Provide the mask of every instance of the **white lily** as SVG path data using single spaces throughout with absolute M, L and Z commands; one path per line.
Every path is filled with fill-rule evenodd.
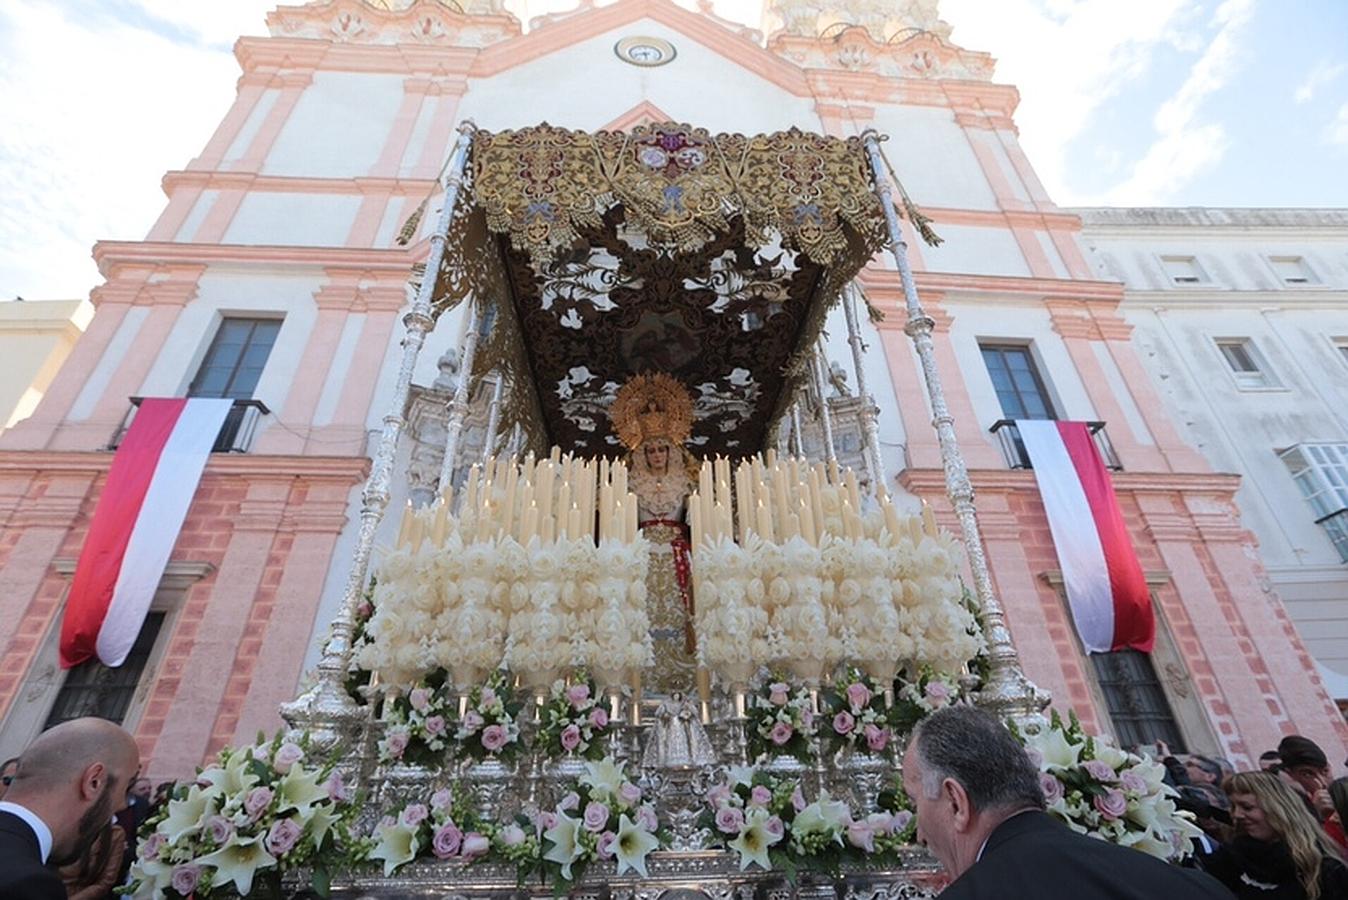
M 324 840 L 331 827 L 340 818 L 330 808 L 315 808 L 308 820 L 310 831 L 313 838 L 315 848 L 321 849 Z
M 833 800 L 827 790 L 822 790 L 817 800 L 804 808 L 793 820 L 792 831 L 798 834 L 821 833 L 831 835 L 840 845 L 842 841 L 841 834 L 850 818 L 850 813 L 845 802 Z
M 1040 753 L 1042 760 L 1041 769 L 1046 770 L 1051 767 L 1062 768 L 1069 768 L 1078 764 L 1083 745 L 1069 742 L 1063 730 L 1050 728 L 1029 739 L 1029 745 Z
M 199 786 L 193 785 L 183 799 L 169 801 L 167 817 L 160 824 L 158 829 L 165 837 L 169 844 L 176 844 L 183 836 L 201 828 L 206 819 L 214 812 L 213 795 L 203 791 Z
M 197 864 L 213 867 L 212 887 L 220 887 L 232 882 L 240 896 L 248 896 L 257 870 L 275 865 L 277 860 L 267 852 L 259 836 L 245 843 L 231 842 L 213 853 L 195 860 Z
M 258 777 L 247 769 L 249 760 L 247 754 L 241 752 L 232 755 L 225 766 L 215 765 L 202 771 L 197 779 L 210 785 L 204 790 L 209 795 L 242 796 L 258 782 Z
M 320 783 L 320 772 L 315 769 L 306 770 L 299 766 L 294 766 L 281 780 L 277 786 L 277 792 L 280 798 L 279 813 L 294 808 L 302 818 L 308 816 L 314 804 L 329 798 L 326 783 Z
M 737 838 L 729 842 L 728 846 L 739 853 L 741 871 L 745 871 L 751 863 L 757 863 L 765 870 L 770 870 L 771 866 L 768 854 L 772 839 L 766 828 L 766 823 L 769 817 L 765 809 L 757 808 L 751 810 L 746 820 L 746 824 Z
M 658 849 L 659 841 L 654 835 L 634 823 L 627 815 L 620 816 L 617 838 L 613 845 L 613 850 L 617 860 L 617 874 L 620 875 L 629 868 L 637 872 L 644 878 L 648 877 L 646 866 L 646 856 L 652 851 Z
M 562 877 L 568 881 L 572 880 L 571 866 L 583 855 L 584 849 L 580 846 L 578 838 L 581 821 L 562 814 L 558 816 L 556 824 L 542 835 L 554 845 L 543 855 L 543 859 L 560 864 Z
M 751 766 L 740 766 L 730 766 L 727 771 L 727 776 L 729 781 L 732 786 L 744 785 L 745 786 L 751 786 L 753 777 L 756 770 Z
M 385 877 L 391 876 L 395 869 L 415 858 L 418 846 L 415 836 L 417 830 L 398 823 L 380 828 L 378 832 L 379 842 L 371 853 L 370 858 L 383 860 Z
M 138 879 L 140 883 L 133 897 L 137 899 L 151 897 L 157 900 L 164 896 L 164 890 L 170 886 L 174 866 L 156 859 L 148 860 L 137 859 L 131 870 L 131 878 Z
M 611 756 L 597 762 L 586 762 L 586 771 L 579 779 L 580 783 L 590 786 L 593 798 L 604 802 L 617 796 L 620 787 L 626 780 L 623 764 L 614 762 Z

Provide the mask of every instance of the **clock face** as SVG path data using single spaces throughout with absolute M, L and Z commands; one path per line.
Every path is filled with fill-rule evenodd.
M 671 61 L 677 55 L 674 47 L 667 41 L 658 38 L 642 36 L 625 38 L 617 42 L 614 48 L 615 54 L 624 61 L 634 65 L 650 67 L 662 65 Z

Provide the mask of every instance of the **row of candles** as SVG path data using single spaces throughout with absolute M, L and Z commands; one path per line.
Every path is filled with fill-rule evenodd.
M 512 457 L 488 457 L 483 463 L 473 465 L 462 488 L 457 518 L 464 542 L 480 542 L 512 538 L 525 545 L 536 539 L 543 544 L 586 538 L 593 539 L 598 528 L 598 540 L 634 543 L 638 535 L 637 497 L 628 488 L 627 466 L 622 462 L 565 455 L 555 446 L 549 457 L 536 460 L 531 452 L 521 462 Z M 417 548 L 426 539 L 435 547 L 443 546 L 450 528 L 450 513 L 454 500 L 453 488 L 447 488 L 433 504 L 420 511 L 408 506 L 403 515 L 397 546 Z
M 689 515 L 693 548 L 730 539 L 744 544 L 752 533 L 770 543 L 785 543 L 798 536 L 816 548 L 829 535 L 857 541 L 867 537 L 859 484 L 852 468 L 840 469 L 836 462 L 810 464 L 805 460 L 793 457 L 779 459 L 773 449 L 765 454 L 741 459 L 733 468 L 731 459 L 720 457 L 703 461 L 699 474 L 697 490 L 689 497 Z M 902 526 L 898 512 L 886 494 L 877 498 L 888 531 L 896 536 Z M 931 536 L 937 532 L 931 509 L 923 502 L 923 530 Z M 833 516 L 826 512 L 825 496 L 838 512 Z

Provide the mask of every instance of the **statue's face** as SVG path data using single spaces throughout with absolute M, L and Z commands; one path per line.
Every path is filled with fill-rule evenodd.
M 670 451 L 669 443 L 663 441 L 652 441 L 644 446 L 643 450 L 647 467 L 652 470 L 661 471 L 667 467 L 669 461 Z

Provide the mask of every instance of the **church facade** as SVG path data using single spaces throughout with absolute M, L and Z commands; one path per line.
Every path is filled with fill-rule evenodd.
M 392 397 L 410 269 L 427 254 L 426 226 L 404 247 L 397 232 L 435 184 L 461 120 L 492 131 L 541 122 L 591 131 L 673 120 L 716 132 L 759 133 L 794 127 L 845 136 L 876 128 L 900 180 L 945 241 L 933 248 L 904 223 L 922 302 L 937 321 L 936 354 L 977 499 L 991 572 L 1027 675 L 1092 729 L 1226 756 L 1245 766 L 1292 731 L 1312 736 L 1336 759 L 1348 751 L 1348 730 L 1266 569 L 1241 503 L 1241 479 L 1222 457 L 1206 454 L 1150 370 L 1126 277 L 1100 269 L 1083 240 L 1083 214 L 1055 206 L 1016 140 L 1016 88 L 994 82 L 990 56 L 956 46 L 930 0 L 896 4 L 836 3 L 833 8 L 776 0 L 771 35 L 665 0 L 621 0 L 521 22 L 496 0 L 471 3 L 326 1 L 272 11 L 269 37 L 241 39 L 235 49 L 242 71 L 234 105 L 195 159 L 165 176 L 166 208 L 144 241 L 98 243 L 94 319 L 32 415 L 0 436 L 0 620 L 14 624 L 0 638 L 0 756 L 9 756 L 49 722 L 94 708 L 120 717 L 138 736 L 151 778 L 183 777 L 219 746 L 278 726 L 277 705 L 295 694 L 343 591 L 370 448 Z M 132 660 L 120 670 L 58 670 L 56 648 L 62 603 L 117 441 L 137 397 L 234 396 L 235 412 L 208 466 Z M 1116 468 L 1114 484 L 1155 601 L 1159 635 L 1155 652 L 1084 656 L 1072 626 L 1042 505 L 1010 420 L 1047 417 L 1090 421 Z M 943 525 L 954 525 L 921 374 L 905 333 L 898 273 L 878 258 L 858 281 L 885 319 L 867 329 L 863 374 L 877 414 L 885 481 L 909 502 L 930 501 Z M 439 321 L 422 354 L 391 510 L 416 495 L 438 463 L 429 451 L 468 321 L 459 309 Z M 837 312 L 826 354 L 848 367 L 847 332 Z M 857 407 L 855 374 L 837 387 L 839 408 Z M 378 542 L 392 545 L 398 517 L 387 517 Z

